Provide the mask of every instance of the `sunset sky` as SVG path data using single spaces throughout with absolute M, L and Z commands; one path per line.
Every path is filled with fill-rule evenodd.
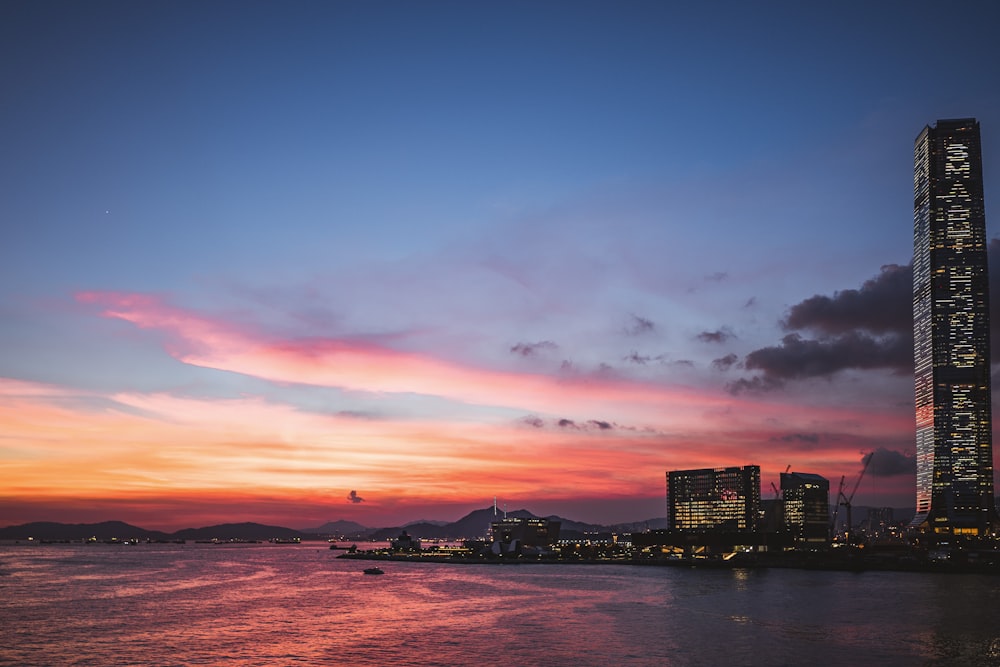
M 865 452 L 876 452 L 854 504 L 914 505 L 911 285 L 913 139 L 936 119 L 975 116 L 982 123 L 988 238 L 1000 223 L 1000 9 L 989 2 L 955 2 L 957 19 L 943 18 L 939 3 L 649 2 L 40 2 L 0 3 L 0 523 L 122 520 L 156 530 L 250 520 L 304 529 L 340 518 L 375 527 L 423 519 L 453 520 L 492 503 L 601 524 L 664 517 L 666 470 L 758 464 L 766 498 L 786 467 L 853 483 Z

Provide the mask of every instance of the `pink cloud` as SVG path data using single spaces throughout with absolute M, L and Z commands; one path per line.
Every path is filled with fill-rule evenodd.
M 736 421 L 759 423 L 766 419 L 778 419 L 791 425 L 803 420 L 783 403 L 708 391 L 604 376 L 552 376 L 535 373 L 511 372 L 460 365 L 428 354 L 402 351 L 363 340 L 324 338 L 285 340 L 169 305 L 159 298 L 135 294 L 89 292 L 78 295 L 78 300 L 103 307 L 102 315 L 127 321 L 141 328 L 158 330 L 168 336 L 168 351 L 183 363 L 249 375 L 280 383 L 298 383 L 380 393 L 409 393 L 436 396 L 465 403 L 521 409 L 527 412 L 546 411 L 552 414 L 617 420 L 644 425 L 664 425 L 673 430 L 703 430 L 705 421 L 713 414 L 742 415 Z M 810 409 L 809 418 L 839 423 L 859 417 L 854 410 Z

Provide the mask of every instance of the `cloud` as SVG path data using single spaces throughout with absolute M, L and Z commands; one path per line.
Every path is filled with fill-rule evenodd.
M 862 330 L 877 334 L 891 334 L 902 335 L 912 331 L 912 266 L 890 265 L 882 266 L 879 275 L 865 282 L 860 289 L 851 289 L 835 292 L 833 296 L 815 295 L 792 307 L 783 323 L 786 330 L 810 330 L 829 335 L 842 334 Z
M 767 347 L 756 350 L 746 356 L 744 364 L 748 370 L 761 370 L 767 378 L 782 380 L 802 379 L 814 377 L 825 377 L 846 369 L 889 369 L 897 371 L 912 369 L 912 342 L 896 336 L 877 338 L 858 332 L 851 332 L 840 336 L 817 340 L 804 339 L 799 334 L 791 333 L 783 338 L 780 346 Z
M 722 329 L 714 331 L 705 331 L 698 334 L 696 338 L 701 342 L 712 343 L 723 343 L 735 337 L 734 333 L 726 327 L 723 327 Z
M 630 354 L 625 357 L 624 356 L 624 360 L 635 364 L 644 365 L 648 363 L 652 360 L 652 357 L 645 355 L 639 355 L 637 351 L 631 351 Z
M 800 443 L 817 444 L 820 440 L 820 435 L 813 433 L 794 433 L 781 436 L 774 436 L 771 440 L 776 442 L 795 443 Z
M 538 417 L 533 415 L 522 417 L 521 421 L 525 424 L 531 426 L 535 428 L 540 428 L 544 427 L 544 420 Z
M 785 383 L 778 379 L 772 377 L 762 376 L 755 376 L 748 378 L 740 378 L 727 384 L 726 388 L 728 392 L 734 395 L 739 395 L 745 393 L 764 393 L 777 390 L 783 388 Z
M 771 391 L 782 387 L 786 381 L 817 377 L 829 377 L 845 369 L 886 369 L 901 373 L 913 372 L 912 265 L 887 264 L 881 267 L 879 274 L 863 283 L 860 288 L 837 291 L 832 296 L 814 295 L 791 307 L 781 325 L 789 332 L 778 345 L 757 349 L 747 355 L 743 364 L 748 369 L 762 372 L 758 377 L 741 379 L 727 386 L 731 393 Z M 990 272 L 990 291 L 994 296 L 990 303 L 991 344 L 992 350 L 1000 350 L 1000 283 L 1000 269 Z M 1000 268 L 1000 239 L 994 238 L 988 244 L 988 263 Z M 798 331 L 819 334 L 815 339 L 804 338 Z M 992 364 L 1000 363 L 1000 355 L 993 355 Z
M 601 430 L 611 430 L 615 428 L 613 424 L 607 421 L 591 419 L 583 423 L 578 423 L 571 419 L 562 418 L 555 423 L 561 428 L 565 428 L 577 430 L 590 430 L 594 429 Z
M 914 455 L 904 452 L 879 447 L 875 450 L 866 472 L 874 477 L 890 477 L 900 475 L 916 475 L 916 459 Z
M 780 325 L 789 333 L 782 338 L 780 344 L 757 349 L 746 355 L 743 364 L 747 370 L 761 372 L 757 377 L 740 379 L 726 386 L 731 393 L 771 391 L 782 388 L 787 381 L 832 376 L 841 371 L 851 369 L 863 370 L 882 369 L 903 373 L 912 371 L 912 266 L 890 264 L 882 266 L 878 275 L 864 282 L 860 288 L 837 291 L 832 296 L 814 295 L 791 307 Z M 805 338 L 800 331 L 817 334 L 816 338 Z
M 988 265 L 993 268 L 989 275 L 989 288 L 991 296 L 990 306 L 991 336 L 991 350 L 993 354 L 991 361 L 993 365 L 1000 363 L 1000 238 L 993 238 L 988 245 Z
M 352 504 L 356 504 L 364 502 L 365 500 L 357 494 L 356 490 L 351 490 L 346 499 Z
M 633 414 L 668 404 L 684 407 L 692 419 L 704 401 L 717 401 L 709 393 L 693 394 L 690 389 L 619 378 L 611 367 L 603 363 L 593 374 L 576 373 L 572 361 L 564 361 L 557 377 L 538 372 L 512 372 L 459 363 L 436 354 L 393 349 L 391 340 L 356 337 L 325 337 L 287 338 L 169 304 L 162 298 L 140 294 L 104 292 L 78 293 L 78 301 L 100 307 L 102 316 L 127 321 L 142 329 L 155 331 L 172 357 L 188 365 L 238 373 L 280 383 L 332 387 L 375 394 L 400 393 L 442 397 L 473 405 L 505 406 L 554 412 L 570 409 L 606 409 L 613 404 L 618 413 Z
M 706 282 L 722 282 L 728 278 L 728 272 L 715 272 L 704 277 Z
M 535 343 L 531 343 L 519 342 L 510 348 L 510 352 L 524 357 L 532 357 L 544 352 L 554 350 L 558 348 L 557 344 L 551 341 L 546 340 Z
M 712 367 L 720 371 L 726 371 L 738 362 L 739 358 L 735 353 L 731 353 L 716 359 L 711 362 Z
M 630 336 L 637 336 L 655 331 L 656 327 L 654 322 L 646 318 L 631 313 L 629 322 L 625 329 L 625 333 Z
M 656 362 L 663 363 L 666 359 L 665 355 L 658 355 L 654 356 L 648 355 L 641 355 L 636 351 L 631 351 L 627 356 L 623 358 L 626 361 L 634 364 L 645 365 L 651 362 Z

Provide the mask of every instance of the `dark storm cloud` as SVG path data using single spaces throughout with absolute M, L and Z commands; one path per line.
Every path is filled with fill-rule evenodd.
M 1000 350 L 1000 237 L 990 240 L 988 247 L 988 265 L 992 268 L 989 274 L 990 306 L 991 336 L 991 350 L 996 351 Z M 1000 362 L 1000 353 L 994 352 L 991 361 L 994 365 Z
M 715 331 L 705 331 L 698 334 L 697 339 L 702 342 L 711 343 L 723 343 L 735 337 L 735 335 L 732 331 L 725 327 Z
M 771 391 L 783 387 L 787 381 L 830 376 L 847 369 L 884 369 L 902 373 L 912 372 L 912 267 L 892 264 L 883 266 L 877 276 L 864 282 L 860 288 L 837 291 L 831 296 L 815 295 L 791 307 L 781 325 L 789 332 L 778 345 L 764 347 L 750 352 L 742 363 L 747 370 L 760 372 L 755 377 L 738 380 L 726 386 L 731 393 Z M 810 339 L 798 332 L 811 331 L 818 336 Z M 1000 259 L 1000 244 L 995 245 Z
M 747 355 L 743 365 L 749 370 L 760 370 L 768 379 L 787 380 L 829 376 L 844 369 L 889 369 L 901 372 L 912 368 L 912 342 L 895 335 L 878 338 L 859 332 L 851 332 L 835 337 L 817 340 L 805 339 L 794 333 L 786 335 L 779 346 L 761 348 Z
M 859 290 L 851 289 L 835 292 L 833 296 L 815 295 L 792 307 L 783 323 L 786 330 L 811 330 L 830 335 L 834 335 L 863 330 L 877 334 L 904 334 L 912 330 L 912 266 L 884 265 L 879 275 L 865 282 Z
M 873 477 L 888 477 L 900 475 L 914 475 L 916 471 L 916 460 L 913 455 L 880 447 L 875 450 L 866 472 Z
M 626 335 L 635 336 L 655 331 L 655 323 L 648 319 L 631 313 L 629 322 L 625 329 Z
M 744 361 L 745 368 L 761 372 L 759 376 L 739 380 L 727 386 L 732 393 L 779 389 L 785 381 L 813 377 L 828 377 L 845 369 L 886 369 L 902 373 L 912 372 L 912 266 L 890 264 L 882 267 L 878 275 L 862 284 L 860 288 L 835 292 L 833 296 L 815 295 L 791 307 L 781 326 L 791 332 L 783 338 L 780 345 L 762 348 L 749 353 Z M 988 246 L 988 263 L 997 269 L 990 273 L 990 309 L 992 349 L 1000 349 L 1000 239 L 992 239 Z M 795 331 L 810 331 L 820 335 L 815 339 L 806 339 Z M 1000 355 L 994 355 L 993 362 L 1000 363 Z
M 358 495 L 356 490 L 351 490 L 349 494 L 346 499 L 350 502 L 355 504 L 364 502 L 364 498 L 363 498 Z
M 510 352 L 524 357 L 531 357 L 542 352 L 553 350 L 558 348 L 557 344 L 551 341 L 546 340 L 541 342 L 531 343 L 519 342 L 510 348 Z
M 720 371 L 726 371 L 738 362 L 739 358 L 735 353 L 731 353 L 720 358 L 714 359 L 711 363 L 713 368 Z

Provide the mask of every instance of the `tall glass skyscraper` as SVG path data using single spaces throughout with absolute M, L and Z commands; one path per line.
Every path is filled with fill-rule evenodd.
M 917 470 L 917 514 L 912 525 L 943 536 L 982 536 L 995 522 L 991 417 L 989 296 L 980 134 L 979 123 L 974 119 L 939 120 L 934 127 L 926 127 L 916 139 L 914 150 L 914 234 L 913 289 Z

